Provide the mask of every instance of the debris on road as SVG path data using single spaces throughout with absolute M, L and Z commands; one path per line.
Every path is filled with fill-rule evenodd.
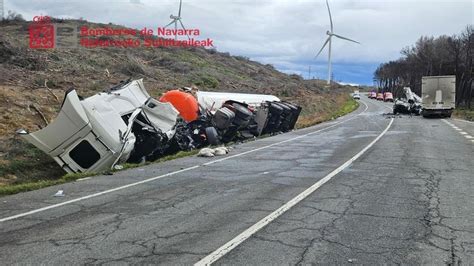
M 52 196 L 57 197 L 64 197 L 65 195 L 63 190 L 59 190 Z
M 199 151 L 198 156 L 201 157 L 211 157 L 224 155 L 228 153 L 229 153 L 229 149 L 225 147 L 218 147 L 216 148 L 204 148 Z
M 403 89 L 405 96 L 405 98 L 397 98 L 394 103 L 393 110 L 393 114 L 411 114 L 420 115 L 421 113 L 421 98 L 417 95 L 411 91 L 412 90 L 408 87 L 403 88 Z
M 204 148 L 200 150 L 198 154 L 199 157 L 212 157 L 216 156 L 214 154 L 214 150 L 209 148 Z
M 289 102 L 284 102 L 272 95 L 235 93 L 207 92 L 186 88 L 168 91 L 158 100 L 151 97 L 146 90 L 142 80 L 134 80 L 130 79 L 111 88 L 82 100 L 73 88 L 67 91 L 59 113 L 56 119 L 43 129 L 29 134 L 25 129 L 19 129 L 17 133 L 41 150 L 49 155 L 68 173 L 87 172 L 100 172 L 112 169 L 122 169 L 122 163 L 140 163 L 146 161 L 153 161 L 165 155 L 234 141 L 240 141 L 257 137 L 263 134 L 276 134 L 293 130 L 302 108 Z M 223 155 L 229 152 L 225 147 L 213 149 L 212 155 Z

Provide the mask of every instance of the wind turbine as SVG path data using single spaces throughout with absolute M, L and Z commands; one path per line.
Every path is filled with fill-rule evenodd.
M 175 34 L 175 40 L 177 40 L 177 36 L 178 22 L 179 22 L 182 28 L 186 32 L 186 29 L 183 24 L 181 20 L 182 0 L 180 0 L 178 15 L 176 16 L 175 16 L 171 14 L 170 17 L 172 21 L 163 28 L 166 28 L 171 25 L 174 24 Z M 186 34 L 189 40 L 189 35 L 186 33 Z
M 332 70 L 331 53 L 332 41 L 332 37 L 336 37 L 345 40 L 360 44 L 360 43 L 354 40 L 335 34 L 333 30 L 333 23 L 330 8 L 328 2 L 328 0 L 326 0 L 326 3 L 329 15 L 330 23 L 330 32 L 329 29 L 326 33 L 328 36 L 322 47 L 317 54 L 316 57 L 317 58 L 323 50 L 327 44 L 329 44 L 328 51 L 328 78 L 327 83 L 329 86 L 331 82 Z

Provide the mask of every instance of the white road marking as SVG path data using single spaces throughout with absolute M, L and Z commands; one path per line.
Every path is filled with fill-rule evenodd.
M 350 159 L 323 178 L 279 208 L 255 224 L 250 227 L 222 246 L 195 264 L 196 266 L 205 265 L 209 265 L 221 258 L 268 224 L 306 198 L 336 175 L 349 166 L 375 144 L 390 128 L 394 120 L 393 117 L 385 130 L 363 149 Z
M 462 122 L 474 124 L 474 122 L 461 119 L 452 119 L 454 120 Z
M 470 141 L 474 143 L 474 140 L 472 140 Z
M 444 119 L 441 120 L 446 123 L 452 127 L 456 130 L 462 135 L 464 135 L 465 138 L 471 140 L 474 144 L 474 137 L 470 135 L 468 135 L 468 133 L 464 131 L 462 131 L 463 129 L 457 127 L 448 121 Z M 472 123 L 473 122 L 457 119 L 453 119 L 459 121 L 468 122 Z
M 16 219 L 63 206 L 77 202 L 93 198 L 118 191 L 122 190 L 153 181 L 163 178 L 171 176 L 184 172 L 190 171 L 200 167 L 209 165 L 234 158 L 254 152 L 265 149 L 302 138 L 309 136 L 334 127 L 341 124 L 352 120 L 356 118 L 363 113 L 367 111 L 368 105 L 361 101 L 365 106 L 364 111 L 349 118 L 335 123 L 331 125 L 321 129 L 292 138 L 282 141 L 251 150 L 237 154 L 212 161 L 201 165 L 197 165 L 186 168 L 179 170 L 133 183 L 100 192 L 81 197 L 67 201 L 47 206 L 42 208 L 36 209 L 30 211 L 7 217 L 0 218 L 0 223 Z

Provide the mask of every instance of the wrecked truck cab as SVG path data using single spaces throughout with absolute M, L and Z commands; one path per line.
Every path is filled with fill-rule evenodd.
M 68 91 L 58 116 L 52 123 L 37 132 L 29 133 L 25 130 L 17 130 L 18 134 L 50 156 L 68 173 L 85 172 L 98 172 L 108 170 L 116 164 L 126 162 L 132 155 L 136 158 L 142 158 L 156 151 L 159 147 L 155 147 L 151 150 L 146 148 L 149 144 L 146 140 L 153 140 L 155 145 L 163 145 L 174 136 L 179 112 L 171 105 L 166 103 L 161 103 L 151 98 L 145 89 L 142 80 L 124 82 L 113 88 L 84 99 L 80 100 L 75 90 Z
M 46 127 L 33 133 L 29 133 L 25 130 L 21 130 L 17 131 L 22 137 L 44 152 L 49 155 L 68 173 L 85 172 L 93 172 L 103 170 L 108 168 L 120 159 L 120 157 L 126 158 L 130 153 L 134 145 L 135 137 L 130 135 L 123 139 L 111 137 L 115 134 L 117 137 L 120 131 L 124 132 L 128 129 L 125 123 L 112 124 L 112 128 L 99 124 L 102 119 L 90 118 L 90 114 L 97 111 L 85 109 L 75 90 L 69 90 L 66 95 L 57 118 Z M 103 132 L 109 133 L 104 135 Z

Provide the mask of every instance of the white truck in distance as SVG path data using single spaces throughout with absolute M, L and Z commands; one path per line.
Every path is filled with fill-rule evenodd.
M 422 113 L 423 117 L 427 117 L 437 115 L 444 117 L 450 117 L 455 107 L 456 76 L 428 76 L 422 77 Z

